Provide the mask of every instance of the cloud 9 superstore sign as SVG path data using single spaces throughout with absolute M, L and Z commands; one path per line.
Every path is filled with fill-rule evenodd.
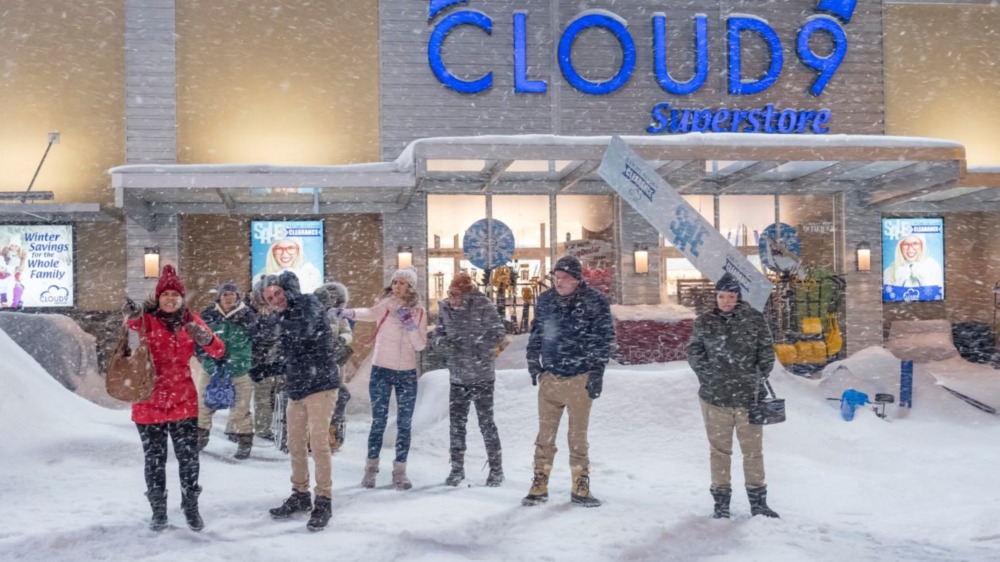
M 574 88 L 586 94 L 598 96 L 616 92 L 628 83 L 636 68 L 636 44 L 625 20 L 613 12 L 595 9 L 581 12 L 565 25 L 558 42 L 558 62 L 563 78 Z M 829 132 L 830 109 L 806 109 L 776 108 L 773 104 L 749 108 L 676 108 L 663 101 L 651 109 L 649 133 L 718 132 L 797 134 L 823 134 Z M 765 19 L 749 14 L 733 14 L 725 18 L 727 91 L 730 96 L 747 96 L 764 92 L 780 79 L 785 63 L 781 38 Z M 798 62 L 816 73 L 808 91 L 815 97 L 820 97 L 843 62 L 848 50 L 848 41 L 844 26 L 850 22 L 857 0 L 819 0 L 814 14 L 806 18 L 795 36 L 785 39 L 794 41 Z M 442 57 L 442 47 L 450 32 L 458 26 L 473 26 L 492 36 L 493 18 L 480 11 L 464 8 L 441 16 L 442 10 L 455 4 L 468 4 L 469 0 L 429 0 L 428 19 L 433 28 L 428 45 L 428 57 L 431 71 L 443 85 L 457 92 L 471 95 L 493 88 L 493 71 L 488 69 L 478 78 L 469 80 L 459 78 L 449 71 Z M 709 74 L 708 15 L 700 14 L 693 17 L 695 72 L 685 81 L 676 80 L 667 67 L 666 14 L 652 14 L 653 72 L 662 91 L 676 95 L 689 95 L 703 87 Z M 611 34 L 619 44 L 623 55 L 621 67 L 611 78 L 599 82 L 586 79 L 578 71 L 572 58 L 572 45 L 581 32 L 597 27 Z M 526 94 L 544 94 L 548 89 L 547 81 L 530 77 L 527 51 L 528 13 L 515 10 L 513 17 L 514 92 Z M 741 58 L 743 41 L 761 41 L 769 53 L 770 61 L 763 76 L 747 77 L 743 74 Z M 815 53 L 810 42 L 815 34 L 827 35 L 832 46 L 827 53 Z

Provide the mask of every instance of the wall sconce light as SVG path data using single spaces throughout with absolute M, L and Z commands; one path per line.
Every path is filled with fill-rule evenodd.
M 861 242 L 857 245 L 856 252 L 856 268 L 858 272 L 871 272 L 871 252 L 869 244 L 865 242 Z
M 648 252 L 648 246 L 636 243 L 634 251 L 634 261 L 635 273 L 643 275 L 648 274 L 649 257 Z
M 160 253 L 159 248 L 153 247 L 148 247 L 144 249 L 144 277 L 148 279 L 151 278 L 158 278 L 160 273 Z
M 407 268 L 412 266 L 412 247 L 407 245 L 398 245 L 397 261 L 399 269 Z

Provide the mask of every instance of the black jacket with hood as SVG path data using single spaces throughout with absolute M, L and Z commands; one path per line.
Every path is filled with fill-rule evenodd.
M 340 384 L 339 370 L 334 360 L 334 354 L 332 332 L 326 320 L 324 307 L 316 297 L 310 294 L 302 294 L 298 280 L 294 273 L 286 271 L 279 276 L 278 284 L 284 291 L 288 304 L 287 308 L 278 314 L 278 322 L 280 349 L 279 363 L 283 365 L 283 372 L 286 378 L 286 389 L 291 400 L 299 400 L 316 393 L 338 388 Z

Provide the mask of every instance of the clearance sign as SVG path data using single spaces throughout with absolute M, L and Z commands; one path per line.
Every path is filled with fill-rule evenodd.
M 679 96 L 694 94 L 704 87 L 709 77 L 709 54 L 711 49 L 725 49 L 726 92 L 737 100 L 763 93 L 778 83 L 787 64 L 783 44 L 794 45 L 796 61 L 816 74 L 808 90 L 813 97 L 819 98 L 847 56 L 849 44 L 846 28 L 854 14 L 857 0 L 819 0 L 813 14 L 805 14 L 801 25 L 793 36 L 781 37 L 765 18 L 754 14 L 734 13 L 723 18 L 725 45 L 709 45 L 709 18 L 705 13 L 691 16 L 691 38 L 671 39 L 668 47 L 667 14 L 654 12 L 646 25 L 652 25 L 652 45 L 638 46 L 629 26 L 637 23 L 627 21 L 611 10 L 586 9 L 564 24 L 556 45 L 559 69 L 566 83 L 582 93 L 597 96 L 612 94 L 627 85 L 640 65 L 639 52 L 652 54 L 652 60 L 642 61 L 664 93 Z M 513 37 L 509 38 L 514 64 L 514 93 L 542 95 L 548 91 L 548 81 L 530 75 L 531 61 L 527 38 L 531 35 L 530 12 L 519 10 L 505 16 L 492 15 L 473 8 L 471 0 L 429 0 L 428 23 L 434 27 L 428 42 L 428 63 L 433 74 L 442 85 L 459 93 L 473 95 L 493 88 L 493 70 L 484 67 L 479 78 L 461 79 L 449 69 L 442 53 L 446 39 L 454 29 L 464 25 L 477 28 L 492 37 L 494 17 L 510 17 L 513 24 Z M 784 108 L 769 104 L 748 107 L 736 102 L 726 107 L 679 107 L 667 102 L 657 103 L 651 107 L 649 133 L 715 132 L 797 134 L 825 134 L 830 130 L 831 110 L 822 108 Z M 573 45 L 583 32 L 596 28 L 613 36 L 622 54 L 620 69 L 607 80 L 595 81 L 584 78 L 573 59 Z M 668 50 L 685 48 L 693 49 L 694 72 L 680 78 L 670 71 Z M 745 76 L 743 55 L 747 46 L 765 49 L 768 61 L 763 75 Z M 464 66 L 477 61 L 462 61 Z

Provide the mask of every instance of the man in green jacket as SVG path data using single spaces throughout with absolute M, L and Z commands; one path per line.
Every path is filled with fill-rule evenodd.
M 716 307 L 696 318 L 693 335 L 687 347 L 687 358 L 700 383 L 699 395 L 710 448 L 711 486 L 710 490 L 715 501 L 713 518 L 728 518 L 731 493 L 730 477 L 733 433 L 734 429 L 742 451 L 745 482 L 752 515 L 779 516 L 766 505 L 766 489 L 763 456 L 763 426 L 749 424 L 748 407 L 756 397 L 766 397 L 763 382 L 772 369 L 775 358 L 771 334 L 764 315 L 741 300 L 741 285 L 733 275 L 726 273 L 716 284 Z
M 252 358 L 252 331 L 256 323 L 256 313 L 242 302 L 237 287 L 232 283 L 224 283 L 219 287 L 216 303 L 206 308 L 200 316 L 226 346 L 226 354 L 222 359 L 231 375 L 236 394 L 235 404 L 230 410 L 225 433 L 236 441 L 238 446 L 234 458 L 241 460 L 248 458 L 252 448 L 254 433 L 253 421 L 250 411 L 250 404 L 254 384 L 249 376 Z M 204 392 L 208 383 L 207 379 L 199 382 L 200 399 L 198 424 L 199 432 L 198 446 L 201 451 L 208 444 L 214 411 L 204 406 Z M 205 371 L 210 375 L 216 368 L 216 360 L 207 357 L 202 360 Z

